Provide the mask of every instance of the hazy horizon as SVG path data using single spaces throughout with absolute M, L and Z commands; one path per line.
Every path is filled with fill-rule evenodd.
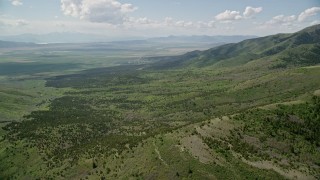
M 206 35 L 210 36 L 223 35 L 245 35 L 264 36 L 279 33 L 291 33 L 302 29 L 308 26 L 320 23 L 320 5 L 316 0 L 302 1 L 285 0 L 280 2 L 273 0 L 263 0 L 259 1 L 247 0 L 243 2 L 236 2 L 229 0 L 222 2 L 205 0 L 200 3 L 193 0 L 181 1 L 177 0 L 171 1 L 167 0 L 159 2 L 155 2 L 134 0 L 73 0 L 43 1 L 8 0 L 0 2 L 0 30 L 1 36 L 8 36 L 26 34 L 31 34 L 40 35 L 54 33 L 74 33 L 89 34 L 98 36 L 102 36 L 110 40 L 124 40 L 128 39 L 175 36 L 189 36 Z
M 64 32 L 51 32 L 53 33 L 41 34 L 36 34 L 28 33 L 15 35 L 1 36 L 0 34 L 0 41 L 16 42 L 39 43 L 95 43 L 99 43 L 99 42 L 103 43 L 127 41 L 179 41 L 183 42 L 200 41 L 204 41 L 208 42 L 215 39 L 220 41 L 217 42 L 222 42 L 228 43 L 230 41 L 222 41 L 225 39 L 233 39 L 231 38 L 238 39 L 243 39 L 241 40 L 255 38 L 261 36 L 249 35 L 204 35 L 178 35 L 158 36 L 146 37 L 142 36 L 122 37 L 124 38 L 116 37 L 109 37 L 102 35 L 97 35 L 84 33 Z M 238 42 L 237 40 L 233 42 Z

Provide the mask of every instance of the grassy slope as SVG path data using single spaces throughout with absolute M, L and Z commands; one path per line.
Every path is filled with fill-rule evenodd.
M 31 80 L 19 81 L 13 80 L 10 82 L 3 82 L 5 81 L 0 82 L 1 87 L 0 88 L 0 122 L 11 121 L 20 121 L 24 115 L 28 114 L 35 110 L 43 109 L 47 109 L 48 106 L 51 100 L 62 95 L 66 91 L 63 89 L 49 88 L 45 87 L 45 80 Z
M 280 65 L 274 67 L 279 68 L 289 66 L 314 65 L 319 63 L 320 56 L 319 52 L 320 32 L 320 25 L 316 25 L 292 34 L 279 34 L 253 39 L 245 40 L 239 43 L 222 45 L 205 51 L 194 51 L 181 56 L 169 57 L 162 57 L 163 61 L 158 63 L 158 68 L 174 68 L 197 67 L 205 67 L 213 65 L 220 67 L 226 67 L 242 65 L 258 59 L 267 59 L 277 61 Z
M 66 176 L 75 177 L 96 176 L 96 170 L 107 176 L 108 168 L 103 168 L 103 162 L 98 161 L 99 169 L 92 169 L 92 158 L 104 160 L 108 164 L 115 164 L 110 159 L 117 153 L 111 149 L 116 147 L 119 153 L 126 152 L 125 144 L 138 145 L 140 140 L 138 135 L 141 131 L 146 133 L 141 138 L 150 141 L 148 146 L 153 147 L 153 151 L 141 152 L 139 159 L 133 158 L 131 162 L 139 162 L 141 157 L 149 157 L 148 152 L 155 156 L 147 161 L 149 165 L 159 157 L 152 144 L 154 133 L 166 134 L 166 132 L 181 126 L 203 119 L 209 119 L 218 114 L 234 113 L 262 105 L 299 99 L 304 100 L 320 87 L 318 79 L 319 75 L 319 67 L 290 69 L 285 71 L 274 70 L 271 74 L 269 70 L 265 72 L 260 69 L 245 71 L 248 67 L 255 69 L 254 64 L 247 67 L 222 70 L 218 72 L 210 70 L 184 70 L 161 72 L 140 72 L 132 77 L 120 78 L 110 81 L 104 81 L 101 74 L 96 74 L 92 77 L 88 76 L 88 84 L 82 76 L 71 77 L 66 75 L 65 84 L 60 81 L 51 81 L 61 85 L 67 84 L 78 89 L 69 91 L 66 96 L 85 101 L 72 103 L 67 99 L 61 99 L 61 104 L 56 106 L 68 111 L 68 116 L 79 117 L 79 112 L 71 109 L 76 105 L 88 104 L 94 108 L 98 119 L 88 118 L 80 119 L 68 118 L 64 120 L 60 118 L 58 124 L 48 118 L 51 112 L 54 117 L 64 117 L 65 115 L 58 116 L 58 111 L 51 110 L 42 112 L 38 120 L 44 123 L 48 120 L 49 126 L 38 122 L 32 126 L 32 121 L 26 121 L 22 124 L 23 129 L 18 131 L 23 132 L 17 143 L 27 143 L 23 139 L 33 139 L 32 149 L 41 147 L 42 156 L 47 167 L 39 169 L 37 161 L 29 167 L 37 171 L 27 169 L 12 170 L 18 177 L 23 176 L 23 172 L 29 175 L 47 177 Z M 192 157 L 178 159 L 171 168 L 163 168 L 160 161 L 156 167 L 147 171 L 142 170 L 141 165 L 135 168 L 126 156 L 115 161 L 119 163 L 118 167 L 113 166 L 109 167 L 112 171 L 111 176 L 116 177 L 121 175 L 126 176 L 144 176 L 149 173 L 156 177 L 165 177 L 168 172 L 174 177 L 176 173 L 171 169 L 179 169 L 178 175 L 188 177 L 188 167 L 176 167 L 183 162 L 191 164 L 198 164 L 193 171 L 193 178 L 209 177 L 213 175 L 223 177 L 228 169 L 234 169 L 233 173 L 226 173 L 231 177 L 236 175 L 238 171 L 247 173 L 238 176 L 244 179 L 246 176 L 257 177 L 257 173 L 265 177 L 276 175 L 271 172 L 262 172 L 258 169 L 250 167 L 244 162 L 233 156 L 228 156 L 230 164 L 222 167 L 202 164 L 193 159 Z M 100 117 L 101 112 L 117 112 L 121 120 L 113 119 L 114 124 L 103 126 L 97 123 L 108 119 Z M 129 161 L 127 167 L 132 174 L 113 172 L 117 169 L 121 169 L 125 161 Z M 112 131 L 109 135 L 101 134 L 98 127 L 111 128 L 120 132 Z M 91 140 L 87 136 L 79 137 L 80 130 L 82 135 L 86 134 L 97 138 L 99 146 L 94 140 L 89 145 L 86 139 Z M 73 166 L 67 165 L 74 162 L 62 159 L 73 156 L 79 157 Z M 67 141 L 71 146 L 66 145 L 67 151 L 58 148 L 60 143 Z M 2 167 L 5 169 L 18 168 L 10 157 L 4 161 L 13 162 L 11 167 Z M 183 134 L 175 139 L 176 143 L 188 136 L 188 132 Z M 71 144 L 76 139 L 81 139 L 76 146 Z M 89 151 L 92 147 L 100 147 L 101 150 Z M 81 130 L 81 125 L 85 125 L 89 129 L 85 131 Z M 202 174 L 198 172 L 205 167 L 209 168 Z M 20 149 L 20 145 L 14 145 L 13 149 Z M 34 139 L 35 135 L 46 141 Z M 135 80 L 137 76 L 140 84 L 136 85 Z M 112 138 L 116 141 L 105 141 L 104 138 L 108 139 Z M 168 142 L 167 146 L 173 148 L 172 143 Z M 158 152 L 168 151 L 165 147 Z M 93 77 L 101 77 L 95 82 Z M 123 147 L 117 145 L 121 141 Z M 89 88 L 93 85 L 99 85 L 93 88 Z M 178 131 L 186 132 L 183 128 Z M 87 115 L 93 113 L 88 110 Z M 166 159 L 173 159 L 169 155 Z M 241 166 L 234 166 L 240 162 Z M 83 110 L 90 108 L 84 106 Z M 107 71 L 99 71 L 104 74 Z M 78 83 L 77 78 L 82 79 Z M 58 161 L 54 159 L 60 156 Z M 52 157 L 54 161 L 48 161 Z M 46 175 L 40 175 L 47 171 Z M 60 168 L 65 166 L 65 170 Z M 102 82 L 103 86 L 98 84 Z M 107 82 L 111 84 L 103 84 Z M 132 137 L 137 141 L 133 141 Z
M 250 127 L 256 127 L 251 122 L 252 117 L 236 121 L 225 118 L 216 119 L 217 116 L 229 115 L 264 105 L 298 100 L 307 102 L 314 92 L 320 89 L 319 79 L 320 66 L 298 67 L 308 65 L 299 62 L 299 66 L 276 67 L 282 54 L 278 53 L 271 58 L 259 56 L 249 62 L 247 56 L 237 55 L 236 59 L 229 58 L 212 65 L 201 68 L 192 68 L 155 71 L 142 67 L 135 66 L 115 68 L 105 68 L 85 71 L 81 74 L 59 76 L 48 81 L 47 85 L 59 88 L 70 88 L 63 97 L 53 100 L 49 109 L 33 112 L 27 121 L 6 126 L 7 132 L 1 130 L 1 133 L 6 135 L 6 139 L 2 140 L 0 154 L 1 164 L 0 173 L 2 177 L 31 178 L 87 178 L 95 179 L 99 177 L 116 178 L 159 178 L 226 179 L 230 178 L 247 179 L 262 178 L 279 179 L 283 176 L 290 178 L 313 178 L 318 172 L 317 167 L 306 163 L 296 154 L 289 158 L 277 151 L 282 159 L 272 158 L 266 162 L 261 154 L 247 155 L 255 149 L 249 148 L 239 152 L 239 148 L 229 148 L 228 143 L 234 147 L 240 147 L 244 144 L 234 144 L 237 137 L 233 132 L 238 132 L 244 137 L 245 143 L 254 144 L 262 139 L 256 132 L 250 134 L 242 128 L 249 122 Z M 306 149 L 306 154 L 318 159 L 318 155 L 312 150 L 313 146 L 298 136 Z M 299 166 L 290 165 L 285 167 L 279 162 L 283 160 L 299 164 Z M 301 45 L 309 54 L 314 45 Z M 264 46 L 274 45 L 274 42 L 265 41 Z M 303 56 L 309 61 L 315 56 Z M 29 166 L 20 166 L 21 162 L 27 163 Z M 286 146 L 291 146 L 290 142 L 284 142 Z M 281 52 L 291 51 L 295 53 L 291 48 Z M 250 45 L 256 42 L 245 41 Z M 270 149 L 277 149 L 271 145 Z

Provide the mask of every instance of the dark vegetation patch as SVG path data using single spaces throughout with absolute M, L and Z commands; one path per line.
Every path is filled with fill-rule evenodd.
M 92 102 L 88 99 L 71 96 L 64 96 L 64 97 L 53 100 L 48 111 L 34 111 L 29 115 L 25 116 L 26 120 L 21 122 L 14 122 L 3 128 L 9 132 L 6 137 L 11 141 L 27 139 L 31 144 L 31 146 L 36 146 L 39 150 L 47 155 L 46 159 L 53 159 L 58 166 L 60 161 L 71 158 L 74 163 L 80 156 L 88 152 L 90 156 L 98 156 L 104 154 L 108 155 L 112 153 L 112 148 L 120 152 L 124 149 L 126 144 L 135 145 L 142 139 L 155 133 L 148 127 L 139 119 L 125 119 L 122 113 L 118 111 L 109 109 L 96 109 L 92 107 Z M 122 129 L 121 126 L 133 126 L 138 123 L 142 127 L 138 129 Z M 165 126 L 155 122 L 152 126 Z M 109 103 L 119 102 L 112 99 Z
M 20 62 L 22 63 L 0 63 L 0 75 L 27 75 L 25 74 L 30 75 L 40 73 L 48 72 L 52 72 L 63 71 L 71 69 L 79 68 L 80 66 L 79 64 L 65 63 L 53 64 L 39 63 L 27 62 L 29 63 L 24 63 Z
M 89 70 L 84 71 L 78 74 L 64 75 L 55 77 L 48 79 L 46 85 L 50 87 L 55 87 L 60 88 L 64 87 L 83 88 L 95 88 L 112 86 L 117 85 L 126 85 L 141 84 L 148 83 L 147 79 L 140 78 L 138 75 L 139 73 L 139 68 L 145 67 L 141 65 L 139 66 L 129 66 L 131 65 L 125 66 L 126 65 L 122 66 L 111 67 L 101 68 L 97 68 Z

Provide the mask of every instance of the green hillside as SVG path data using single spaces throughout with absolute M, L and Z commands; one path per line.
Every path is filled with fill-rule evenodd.
M 0 125 L 0 179 L 319 179 L 320 170 L 319 115 L 320 76 L 319 25 L 291 34 L 282 34 L 243 41 L 239 43 L 225 45 L 204 51 L 193 51 L 180 56 L 170 56 L 150 58 L 145 63 L 96 68 L 74 71 L 37 66 L 38 74 L 32 74 L 26 69 L 16 76 L 8 73 L 2 77 L 10 88 L 0 87 L 0 97 L 6 98 L 8 102 L 0 105 L 0 112 L 6 112 L 6 119 Z M 51 61 L 70 57 L 74 52 L 50 57 Z M 33 66 L 20 64 L 19 68 L 34 68 Z M 96 57 L 91 55 L 84 57 L 94 61 Z M 81 58 L 82 54 L 77 54 L 76 58 Z
M 264 37 L 246 40 L 239 43 L 224 45 L 204 51 L 196 51 L 188 53 L 182 56 L 170 57 L 162 57 L 163 62 L 159 62 L 159 67 L 165 68 L 165 67 L 169 68 L 198 67 L 204 67 L 214 65 L 219 63 L 219 66 L 234 66 L 244 64 L 255 60 L 264 58 L 265 59 L 277 61 L 276 67 L 297 66 L 313 65 L 320 62 L 320 25 L 314 25 L 316 26 L 309 27 L 293 34 L 280 34 Z

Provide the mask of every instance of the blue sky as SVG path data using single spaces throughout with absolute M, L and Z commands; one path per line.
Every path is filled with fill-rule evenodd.
M 113 37 L 143 37 L 177 35 L 232 35 L 236 34 L 255 35 L 262 36 L 282 32 L 293 32 L 314 24 L 320 24 L 320 0 L 0 0 L 0 34 L 5 35 L 21 34 L 25 33 L 44 34 L 54 32 L 74 32 L 94 34 L 98 34 Z

